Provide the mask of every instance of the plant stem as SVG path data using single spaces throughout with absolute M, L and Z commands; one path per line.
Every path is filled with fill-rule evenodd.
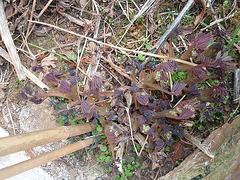
M 41 47 L 31 43 L 27 42 L 27 44 L 34 47 L 42 50 L 48 52 L 53 53 L 53 54 L 58 56 L 63 59 L 71 63 L 73 62 L 69 59 L 55 52 Z M 16 41 L 23 42 L 23 41 L 19 39 L 15 39 L 18 40 Z

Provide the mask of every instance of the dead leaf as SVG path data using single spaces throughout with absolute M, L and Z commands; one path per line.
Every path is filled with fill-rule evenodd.
M 175 162 L 180 159 L 183 158 L 184 158 L 184 153 L 183 146 L 181 141 L 179 141 L 175 143 L 171 146 L 171 150 L 174 152 L 171 153 L 171 157 L 173 161 L 174 162 Z
M 52 68 L 56 68 L 56 65 L 57 57 L 53 56 L 55 55 L 51 53 L 50 55 L 46 57 L 41 61 L 41 65 L 43 68 L 48 70 L 50 67 L 51 65 Z
M 48 32 L 53 28 L 49 27 L 46 27 L 42 26 L 40 27 L 33 30 L 35 31 L 33 31 L 35 35 L 40 36 L 40 37 L 43 36 L 48 36 Z
M 80 4 L 81 8 L 82 6 L 83 8 L 88 1 L 86 0 L 77 0 L 77 3 Z
M 127 107 L 130 107 L 132 103 L 132 96 L 130 92 L 131 91 L 127 91 L 124 95 L 125 98 L 127 103 Z
M 118 149 L 116 153 L 116 162 L 115 160 L 116 166 L 117 166 L 119 171 L 122 173 L 123 173 L 122 164 L 122 160 L 123 154 L 125 147 L 125 142 L 119 142 Z
M 200 14 L 196 16 L 196 18 L 194 22 L 194 26 L 198 25 L 200 22 L 201 21 L 202 21 L 204 15 L 206 10 L 206 4 L 205 0 L 201 0 L 201 1 L 203 8 Z
M 89 42 L 88 47 L 88 48 L 90 51 L 91 52 L 95 52 L 96 47 L 96 43 L 92 42 Z

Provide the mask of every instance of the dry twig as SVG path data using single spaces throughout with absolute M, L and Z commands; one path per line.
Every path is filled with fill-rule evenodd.
M 198 140 L 194 137 L 189 134 L 185 129 L 184 131 L 184 137 L 194 144 L 195 145 L 208 156 L 211 158 L 214 158 L 214 156 L 210 150 L 210 148 L 205 144 L 203 144 Z
M 41 88 L 44 90 L 48 90 L 49 89 L 47 85 L 46 85 L 41 81 L 33 74 L 27 69 L 23 66 L 22 65 L 23 70 L 28 78 Z M 11 60 L 9 55 L 4 49 L 0 47 L 0 56 L 1 56 L 5 59 L 12 64 L 13 64 L 12 60 Z
M 193 66 L 197 66 L 197 64 L 193 63 L 183 60 L 175 58 L 174 58 L 167 56 L 158 55 L 158 54 L 149 53 L 141 51 L 136 51 L 131 49 L 125 48 L 120 47 L 106 43 L 99 41 L 96 40 L 92 38 L 70 31 L 64 29 L 54 25 L 42 22 L 36 21 L 31 21 L 31 22 L 48 26 L 62 31 L 65 32 L 75 35 L 79 37 L 82 37 L 88 39 L 90 41 L 97 42 L 95 43 L 101 44 L 105 46 L 108 46 L 122 51 L 133 52 L 131 53 L 141 54 L 147 56 L 158 58 L 162 59 L 173 60 L 179 63 L 181 63 L 187 65 Z
M 6 16 L 4 10 L 3 1 L 1 0 L 0 3 L 0 30 L 2 38 L 2 39 L 4 42 L 8 51 L 10 59 L 11 59 L 12 64 L 13 64 L 19 78 L 19 80 L 21 80 L 25 79 L 25 74 L 21 64 L 20 58 L 17 53 L 17 51 L 10 33 L 7 22 Z

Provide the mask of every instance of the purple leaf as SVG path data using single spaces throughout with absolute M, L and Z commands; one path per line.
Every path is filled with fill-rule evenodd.
M 100 77 L 96 76 L 93 76 L 92 81 L 89 81 L 89 85 L 90 93 L 95 94 L 93 95 L 99 96 L 99 92 L 102 86 L 102 79 L 101 81 Z
M 28 100 L 29 99 L 27 95 L 22 91 L 19 93 L 19 97 L 25 100 Z
M 163 140 L 159 140 L 155 142 L 156 146 L 155 147 L 156 151 L 159 151 L 164 147 L 165 143 Z
M 233 60 L 233 58 L 232 57 L 223 55 L 221 58 L 221 52 L 219 52 L 216 57 L 216 58 L 212 63 L 212 64 L 215 68 L 219 68 L 225 71 L 233 71 L 235 67 L 236 66 L 232 63 L 227 62 Z
M 167 139 L 169 140 L 166 140 L 166 145 L 171 146 L 173 142 L 171 139 Z
M 53 71 L 55 77 L 60 78 L 60 76 L 64 74 L 65 73 L 67 73 L 63 70 L 59 70 L 57 71 Z
M 228 90 L 223 87 L 219 86 L 215 86 L 209 89 L 209 95 L 210 95 L 215 98 L 221 98 L 227 96 L 229 94 L 229 90 Z
M 202 64 L 206 66 L 209 66 L 211 64 L 212 58 L 208 57 L 206 57 L 201 53 L 198 54 L 198 59 L 200 62 L 200 64 Z
M 195 36 L 195 38 L 191 43 L 191 47 L 194 48 L 199 48 L 199 50 L 204 51 L 202 50 L 206 50 L 205 49 L 213 39 L 213 37 L 212 32 L 205 34 L 201 32 L 199 33 Z
M 75 71 L 71 69 L 69 70 L 68 71 L 71 77 L 72 76 L 76 76 L 76 71 Z
M 92 81 L 90 81 L 90 85 L 92 89 L 100 89 L 102 86 L 102 79 L 101 81 L 100 77 L 96 76 L 93 76 Z
M 177 119 L 188 119 L 194 117 L 195 117 L 195 111 L 190 110 L 192 109 L 184 108 L 179 115 L 179 118 Z
M 200 91 L 197 87 L 197 84 L 195 83 L 191 84 L 186 90 L 188 92 L 195 95 L 200 95 Z
M 132 84 L 132 86 L 128 89 L 133 92 L 137 92 L 139 89 L 136 84 Z
M 58 88 L 60 92 L 69 93 L 73 92 L 72 91 L 71 85 L 69 81 L 65 80 L 61 80 L 59 84 L 59 87 Z
M 169 131 L 170 131 L 171 128 L 166 124 L 164 124 L 161 126 L 164 132 L 165 133 Z
M 143 123 L 147 122 L 146 118 L 142 115 L 141 115 L 138 120 L 138 122 L 141 124 L 145 124 Z
M 176 108 L 181 109 L 185 108 L 190 106 L 191 101 L 189 100 L 184 100 L 186 101 L 181 101 L 176 107 Z
M 30 86 L 25 86 L 23 89 L 23 91 L 29 95 L 32 95 L 33 92 Z
M 69 83 L 70 81 L 73 86 L 77 84 L 78 83 L 80 78 L 76 76 L 70 76 L 68 79 Z
M 140 124 L 140 126 L 139 126 L 142 133 L 149 135 L 152 135 L 154 132 L 154 128 L 149 126 L 148 124 Z
M 82 113 L 89 113 L 91 108 L 90 104 L 86 101 L 84 100 L 82 101 L 81 102 L 81 109 Z
M 144 116 L 145 116 L 147 120 L 151 120 L 152 118 L 156 113 L 154 111 L 150 110 L 146 110 L 145 112 L 144 110 Z
M 154 133 L 154 128 L 152 127 L 144 134 L 151 135 Z
M 109 128 L 111 128 L 111 125 L 108 129 L 107 127 L 106 130 L 105 129 L 107 137 L 114 143 L 118 142 L 117 141 L 115 134 L 116 130 L 111 130 L 111 132 Z
M 171 61 L 167 62 L 161 63 L 161 68 L 163 71 L 163 72 L 167 73 L 168 72 L 172 72 L 178 68 L 176 61 Z
M 204 80 L 207 75 L 207 73 L 204 69 L 200 67 L 197 67 L 193 69 L 194 74 L 198 77 L 201 81 Z
M 136 97 L 137 102 L 142 105 L 147 105 L 149 101 L 149 96 L 147 95 L 137 94 Z
M 36 104 L 39 104 L 43 102 L 43 99 L 40 99 L 34 96 L 35 97 L 30 98 L 30 100 L 28 100 Z
M 58 81 L 55 76 L 53 72 L 51 72 L 47 74 L 46 75 L 44 78 L 45 81 L 48 82 L 54 82 L 58 83 Z
M 96 114 L 96 112 L 95 108 L 91 108 L 89 113 L 84 113 L 84 115 L 85 115 L 87 119 L 91 119 L 93 116 L 95 112 Z
M 132 66 L 126 66 L 125 71 L 128 72 L 132 70 Z
M 32 70 L 35 72 L 39 70 L 41 70 L 42 72 L 43 68 L 41 65 L 36 65 L 38 66 L 34 66 L 33 65 Z
M 114 90 L 114 94 L 116 94 L 116 97 L 120 98 L 123 94 L 123 91 L 119 90 Z
M 171 95 L 177 95 L 181 94 L 181 93 L 183 89 L 186 85 L 187 84 L 179 84 L 179 82 L 177 81 L 175 81 L 174 85 L 173 85 L 171 93 L 173 94 Z

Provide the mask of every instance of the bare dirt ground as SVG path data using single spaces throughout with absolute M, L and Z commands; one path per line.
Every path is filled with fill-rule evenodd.
M 9 101 L 9 109 L 7 108 L 6 103 L 6 96 L 4 95 L 1 100 L 1 110 L 2 108 L 0 123 L 1 127 L 5 129 L 13 136 L 14 133 L 13 127 L 16 134 L 32 132 L 52 128 L 60 126 L 54 119 L 55 110 L 53 106 L 48 100 L 39 105 L 29 102 L 23 106 L 21 103 L 17 104 Z M 55 161 L 50 162 L 42 166 L 42 169 L 46 171 L 53 179 L 69 179 L 86 180 L 105 179 L 105 171 L 97 161 L 89 156 L 87 157 L 85 166 L 81 166 L 76 157 L 66 156 Z M 62 139 L 62 141 L 52 143 L 34 148 L 26 152 L 32 157 L 42 155 L 65 146 L 70 143 Z

